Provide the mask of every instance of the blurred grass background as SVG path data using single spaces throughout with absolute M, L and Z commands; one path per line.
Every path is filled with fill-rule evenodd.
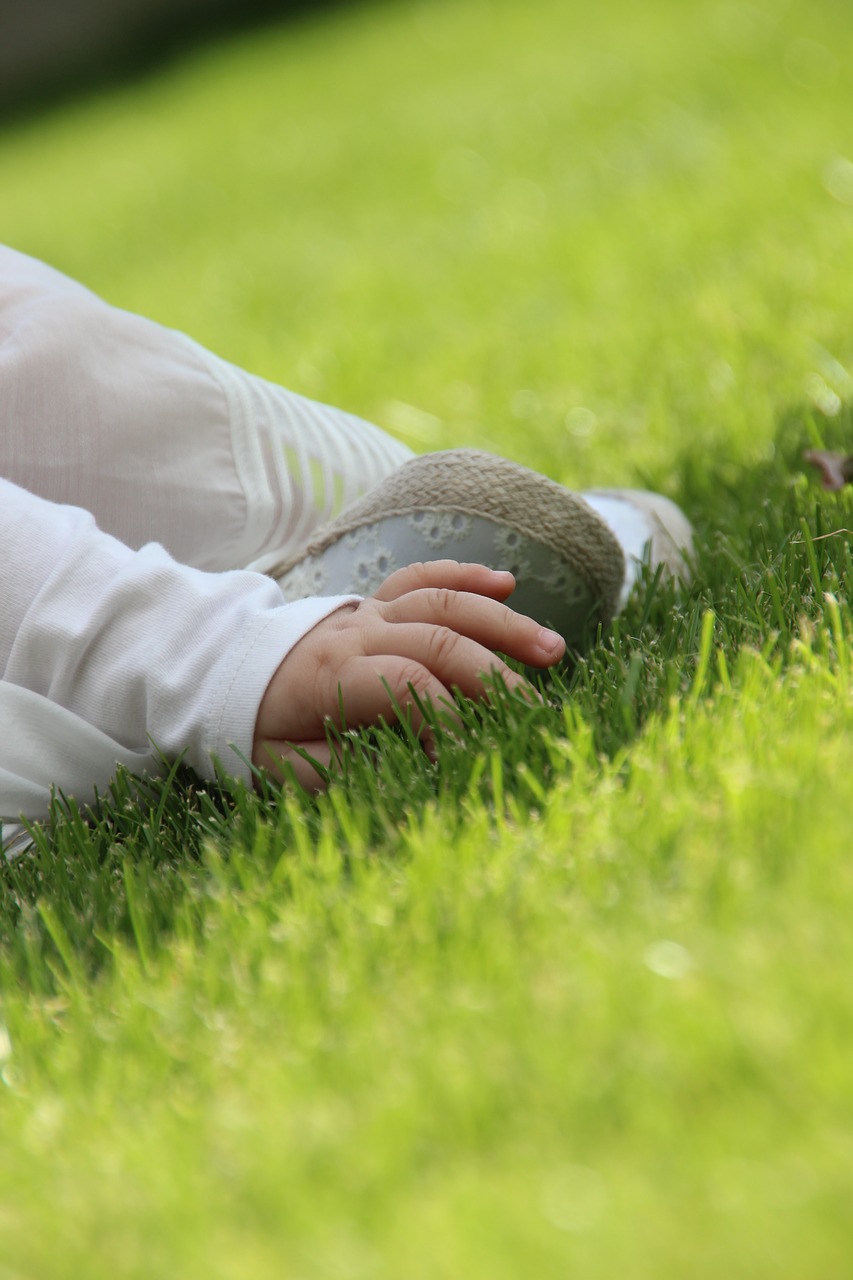
M 445 742 L 437 775 L 398 739 L 318 803 L 239 801 L 235 810 L 187 782 L 136 808 L 119 786 L 115 808 L 88 827 L 72 815 L 0 884 L 0 1137 L 0 1276 L 7 1277 L 507 1277 L 837 1277 L 849 1264 L 853 1135 L 847 1049 L 851 1041 L 849 823 L 851 498 L 822 495 L 800 472 L 803 444 L 850 444 L 853 243 L 852 12 L 838 0 L 559 3 L 551 0 L 426 0 L 349 6 L 257 30 L 8 123 L 0 138 L 0 239 L 50 261 L 116 302 L 189 332 L 235 362 L 378 421 L 422 450 L 466 443 L 498 450 L 574 485 L 650 482 L 681 501 L 700 529 L 696 582 L 684 599 L 646 588 L 596 653 L 550 687 L 553 707 L 471 718 L 469 746 Z
M 112 300 L 187 331 L 237 362 L 379 421 L 423 449 L 465 442 L 493 447 L 576 484 L 622 482 L 641 473 L 664 485 L 679 450 L 692 444 L 747 460 L 769 447 L 780 411 L 825 381 L 827 356 L 849 367 L 853 340 L 845 304 L 851 265 L 851 106 L 842 75 L 852 36 L 848 11 L 831 0 L 817 6 L 654 3 L 635 16 L 614 1 L 589 12 L 573 4 L 424 0 L 416 4 L 359 5 L 208 49 L 152 78 L 75 104 L 7 133 L 0 143 L 2 239 L 57 264 Z

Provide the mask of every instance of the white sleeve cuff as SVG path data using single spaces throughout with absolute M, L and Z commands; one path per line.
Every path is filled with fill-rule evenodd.
M 157 748 L 168 760 L 181 756 L 204 777 L 214 776 L 214 756 L 227 772 L 248 782 L 256 716 L 269 680 L 296 643 L 322 619 L 359 596 L 317 598 L 286 604 L 274 581 L 251 571 L 209 573 L 176 563 L 162 548 L 151 543 L 135 552 L 99 530 L 86 511 L 52 504 L 0 479 L 0 586 L 5 606 L 0 615 L 0 678 L 7 702 L 16 709 L 18 730 L 0 751 L 0 815 L 13 818 L 25 808 L 31 817 L 54 786 L 86 803 L 109 784 L 118 763 L 149 769 Z
M 251 621 L 234 649 L 223 655 L 222 664 L 211 673 L 210 689 L 206 698 L 210 711 L 203 733 L 195 747 L 188 750 L 187 761 L 201 776 L 213 776 L 213 761 L 218 761 L 229 775 L 250 782 L 252 775 L 249 767 L 259 706 L 269 682 L 282 662 L 301 639 L 321 621 L 343 606 L 360 601 L 358 595 L 306 599 L 262 612 Z

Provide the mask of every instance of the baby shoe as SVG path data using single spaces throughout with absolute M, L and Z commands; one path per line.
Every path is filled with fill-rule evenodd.
M 645 563 L 653 573 L 660 565 L 665 574 L 685 584 L 690 580 L 689 560 L 694 550 L 691 524 L 678 506 L 665 496 L 647 491 L 631 489 L 605 489 L 583 492 L 583 498 L 607 523 L 620 542 L 626 559 L 626 573 L 618 608 L 624 607 Z
M 584 497 L 519 464 L 476 450 L 460 449 L 422 455 L 411 459 L 313 535 L 306 547 L 269 571 L 288 602 L 309 596 L 373 593 L 390 573 L 411 563 L 447 558 L 512 571 L 517 583 L 511 606 L 560 632 L 571 646 L 580 644 L 591 626 L 608 623 L 625 601 L 644 557 L 686 578 L 687 567 L 678 547 L 690 548 L 690 525 L 678 508 L 663 497 L 634 491 L 603 491 Z

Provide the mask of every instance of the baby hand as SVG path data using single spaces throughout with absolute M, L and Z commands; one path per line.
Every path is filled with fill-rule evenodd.
M 327 768 L 337 764 L 324 732 L 328 723 L 340 729 L 394 721 L 406 713 L 429 750 L 430 734 L 417 703 L 431 702 L 452 715 L 452 689 L 477 700 L 487 696 L 484 674 L 499 675 L 510 689 L 531 687 L 492 651 L 497 650 L 533 667 L 547 667 L 559 660 L 566 648 L 561 637 L 503 604 L 516 585 L 512 574 L 448 560 L 412 565 L 391 575 L 371 598 L 343 607 L 324 619 L 297 643 L 278 668 L 261 701 L 255 729 L 252 763 L 281 777 L 283 761 L 292 766 L 299 783 L 309 790 L 323 789 L 322 775 L 293 748 L 297 746 Z

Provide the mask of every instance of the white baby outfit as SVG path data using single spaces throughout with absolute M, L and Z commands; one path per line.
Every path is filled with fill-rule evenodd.
M 165 757 L 181 755 L 203 776 L 212 776 L 216 758 L 230 774 L 248 780 L 254 722 L 263 692 L 279 664 L 301 636 L 352 596 L 320 597 L 286 603 L 277 584 L 263 573 L 303 547 L 314 530 L 412 457 L 411 451 L 367 422 L 296 395 L 223 361 L 183 335 L 109 305 L 53 268 L 0 246 L 0 785 L 0 822 L 46 816 L 52 785 L 86 803 L 109 783 L 117 763 L 156 774 Z M 626 551 L 639 557 L 649 527 L 626 513 L 627 527 L 615 531 Z
M 276 584 L 260 572 L 412 454 L 371 424 L 302 398 L 218 359 L 183 335 L 108 305 L 83 287 L 27 256 L 0 246 L 0 694 L 0 820 L 46 815 L 52 785 L 85 801 L 106 787 L 119 761 L 136 771 L 161 771 L 161 753 L 184 758 L 204 776 L 211 776 L 215 756 L 229 773 L 248 780 L 254 722 L 261 697 L 275 669 L 298 640 L 344 601 L 333 597 L 286 604 Z

